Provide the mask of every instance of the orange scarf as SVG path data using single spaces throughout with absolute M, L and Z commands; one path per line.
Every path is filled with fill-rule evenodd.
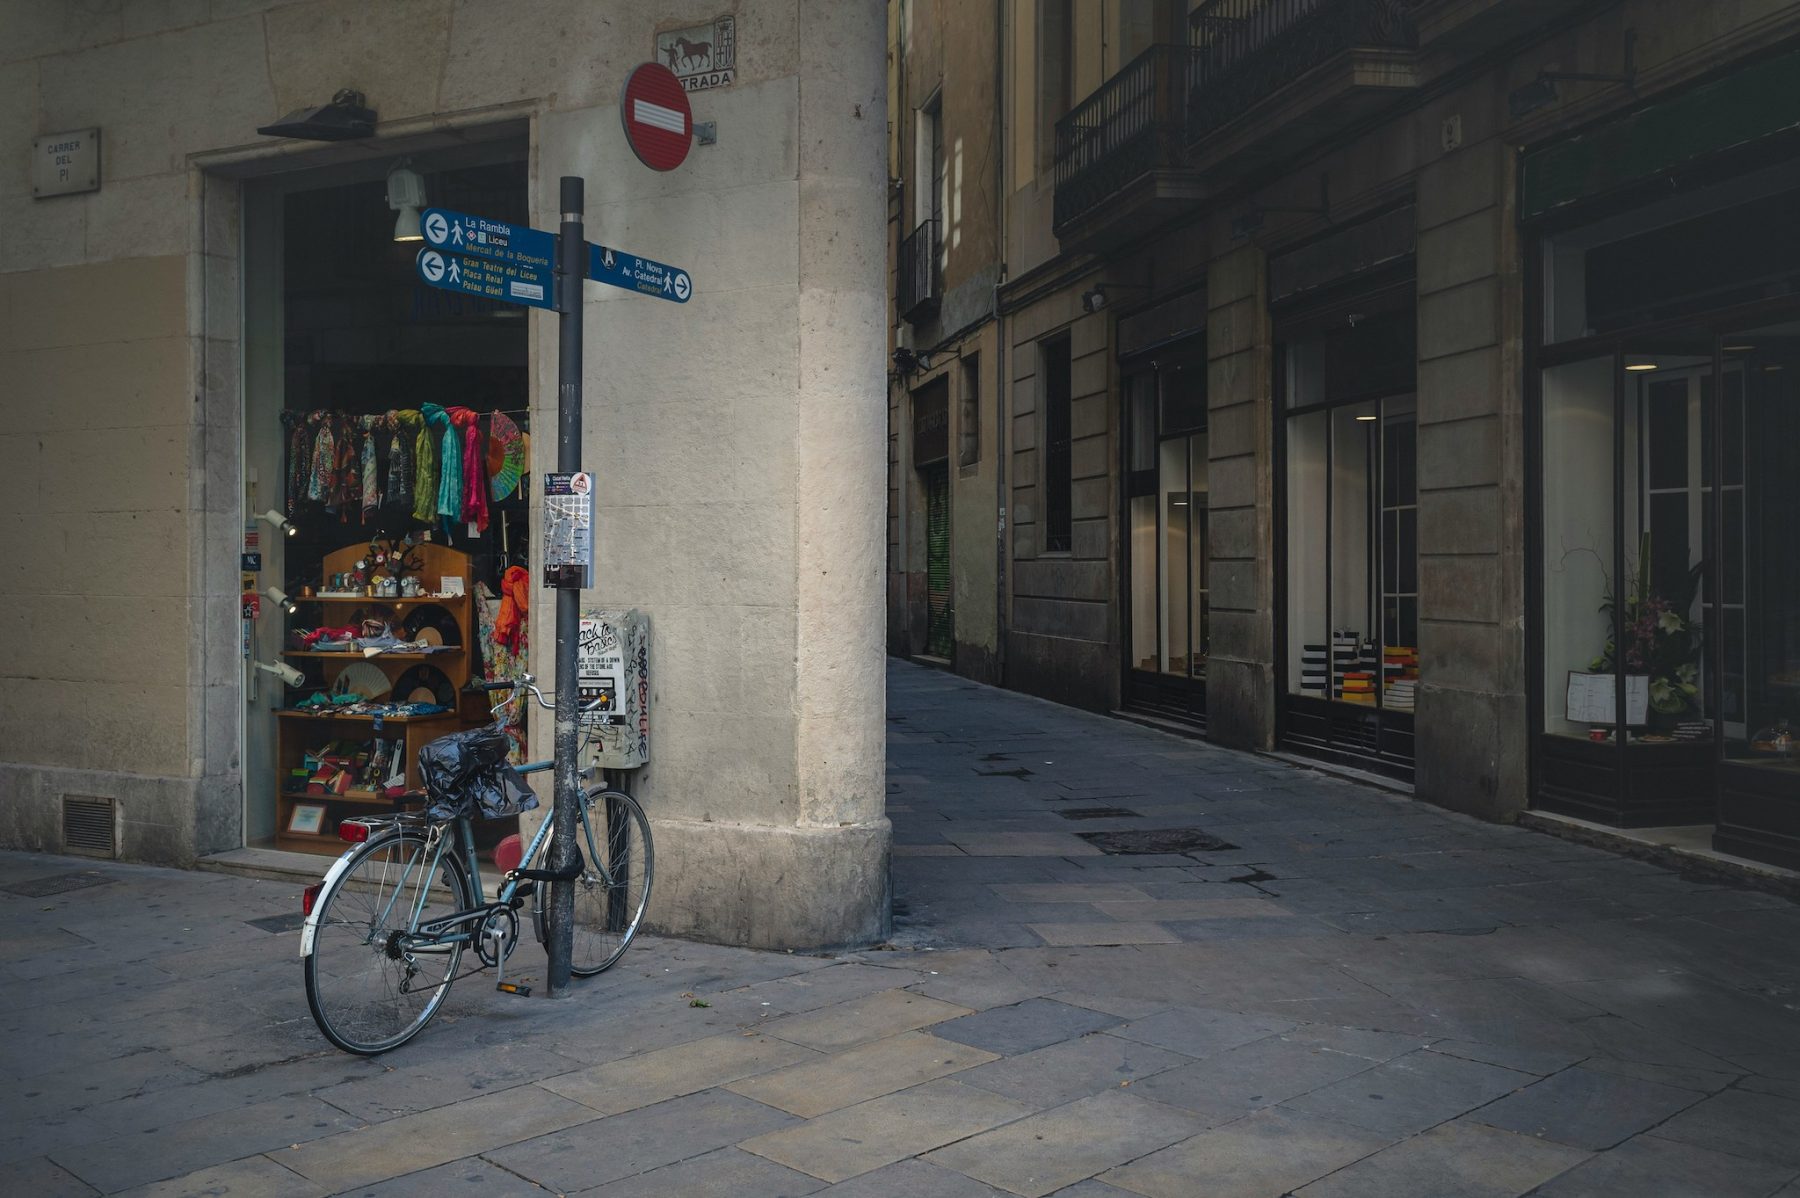
M 502 601 L 493 626 L 493 640 L 515 655 L 519 654 L 525 633 L 525 620 L 528 613 L 530 588 L 528 571 L 524 567 L 512 566 L 505 571 L 500 586 Z

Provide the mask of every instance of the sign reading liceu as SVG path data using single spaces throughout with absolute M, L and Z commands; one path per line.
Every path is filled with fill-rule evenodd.
M 421 231 L 428 246 L 444 252 L 477 256 L 551 271 L 555 267 L 556 234 L 492 219 L 438 208 L 428 208 L 421 214 Z
M 474 257 L 463 257 L 454 253 L 444 254 L 432 249 L 422 249 L 417 256 L 416 269 L 419 277 L 430 286 L 495 300 L 552 309 L 556 306 L 553 273 L 550 269 Z

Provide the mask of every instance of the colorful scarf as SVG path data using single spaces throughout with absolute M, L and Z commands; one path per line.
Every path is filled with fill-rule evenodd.
M 334 484 L 328 506 L 337 509 L 341 522 L 348 522 L 349 511 L 361 501 L 361 478 L 360 459 L 355 441 L 355 420 L 347 415 L 333 414 L 336 457 Z
M 334 489 L 334 474 L 337 457 L 332 420 L 328 412 L 314 411 L 308 418 L 308 423 L 317 427 L 310 453 L 306 498 L 319 503 L 330 503 Z
M 391 435 L 387 480 L 384 501 L 389 507 L 410 505 L 413 474 L 411 449 L 408 436 L 402 422 L 402 413 L 391 409 L 384 419 L 385 427 Z M 418 413 L 407 413 L 415 417 Z
M 489 519 L 485 470 L 485 438 L 481 435 L 480 415 L 467 407 L 459 407 L 451 410 L 453 423 L 462 430 L 463 482 L 459 503 L 462 520 L 475 525 L 478 533 L 486 532 Z
M 435 499 L 435 515 L 441 519 L 446 534 L 450 533 L 453 523 L 460 518 L 462 481 L 461 439 L 448 411 L 438 406 L 427 404 L 424 408 L 427 423 L 441 439 L 439 454 L 438 481 Z
M 361 434 L 361 505 L 363 522 L 368 523 L 377 509 L 381 506 L 381 476 L 378 469 L 376 436 L 377 430 L 384 422 L 385 417 L 365 415 L 359 418 Z
M 524 643 L 526 618 L 529 610 L 529 572 L 520 566 L 511 566 L 504 572 L 501 583 L 502 602 L 493 626 L 493 641 L 515 656 L 519 654 Z
M 448 424 L 448 418 L 438 405 L 427 403 L 417 413 L 401 412 L 402 420 L 417 420 L 417 435 L 415 445 L 415 478 L 412 517 L 422 523 L 429 524 L 434 520 L 439 483 L 440 468 L 438 458 L 439 430 Z
M 294 513 L 298 502 L 304 495 L 307 487 L 310 464 L 305 415 L 301 412 L 284 410 L 281 414 L 281 421 L 288 431 L 285 500 L 286 513 L 291 517 Z

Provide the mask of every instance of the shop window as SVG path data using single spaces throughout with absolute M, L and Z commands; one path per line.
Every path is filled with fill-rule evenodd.
M 1198 356 L 1188 361 L 1159 363 L 1154 369 L 1131 375 L 1127 382 L 1130 449 L 1127 465 L 1127 498 L 1131 540 L 1132 668 L 1173 679 L 1205 680 L 1209 638 L 1208 519 L 1208 454 L 1204 363 Z
M 960 467 L 972 467 L 980 461 L 981 432 L 980 371 L 981 363 L 980 354 L 971 354 L 961 360 L 961 385 L 958 427 L 958 463 Z
M 1044 410 L 1043 425 L 1044 443 L 1041 486 L 1044 530 L 1043 548 L 1050 552 L 1069 552 L 1072 546 L 1072 391 L 1070 337 L 1064 334 L 1040 342 L 1040 364 Z
M 1286 448 L 1285 456 L 1287 643 L 1285 682 L 1288 695 L 1373 711 L 1412 714 L 1419 680 L 1418 636 L 1419 628 L 1416 459 L 1417 421 L 1412 379 L 1412 313 L 1409 307 L 1377 316 L 1360 316 L 1315 336 L 1297 338 L 1285 348 Z M 1403 737 L 1389 738 L 1374 724 L 1326 717 L 1318 736 L 1376 756 L 1407 756 Z

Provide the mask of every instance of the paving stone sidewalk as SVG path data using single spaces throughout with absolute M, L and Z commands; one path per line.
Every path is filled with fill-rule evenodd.
M 845 1198 L 995 1195 L 1178 1198 L 1800 1197 L 1800 910 L 1778 897 L 1708 883 L 1531 832 L 1487 825 L 1333 778 L 894 664 L 890 672 L 889 810 L 895 826 L 895 938 L 883 949 L 814 958 L 651 939 L 563 1003 L 498 996 L 480 975 L 460 982 L 440 1018 L 413 1044 L 372 1062 L 329 1050 L 307 1016 L 297 964 L 297 886 L 228 876 L 0 853 L 0 1169 L 0 1193 L 28 1195 L 827 1195 Z M 527 944 L 517 959 L 541 973 L 541 953 Z

